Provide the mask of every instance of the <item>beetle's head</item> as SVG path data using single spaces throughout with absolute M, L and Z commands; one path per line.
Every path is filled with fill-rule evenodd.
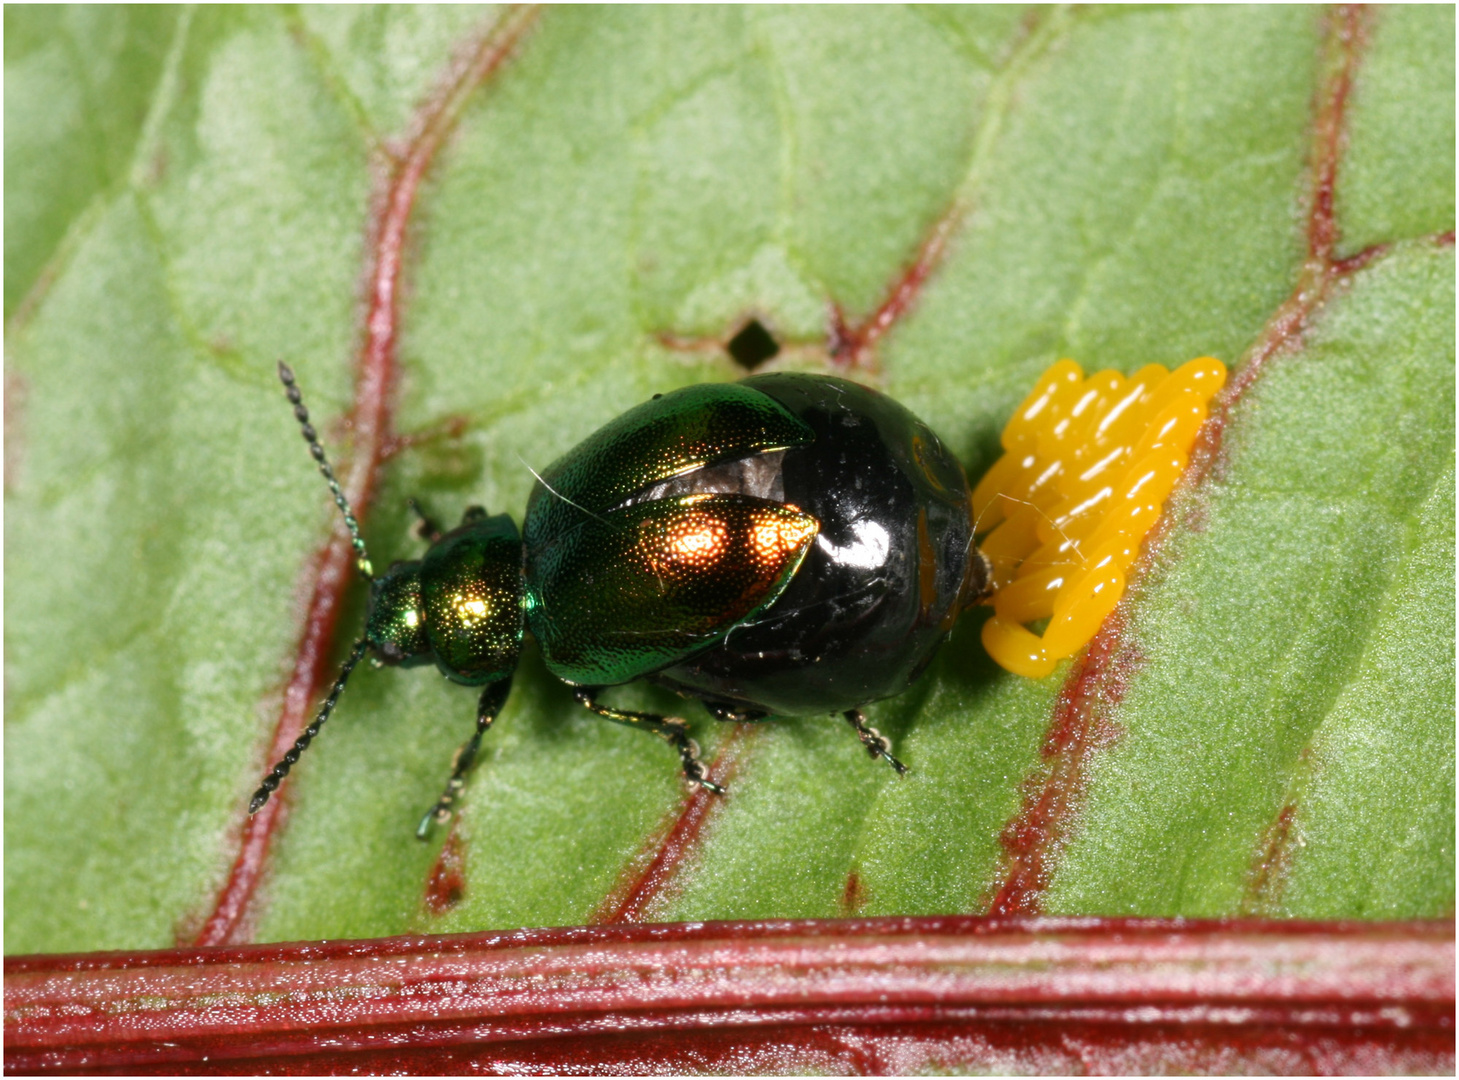
M 391 665 L 418 663 L 430 658 L 431 646 L 427 632 L 421 584 L 421 561 L 398 562 L 372 581 L 366 625 L 365 637 L 381 661 Z

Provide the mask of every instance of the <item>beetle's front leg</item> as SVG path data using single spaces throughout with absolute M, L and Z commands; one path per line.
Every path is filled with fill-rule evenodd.
M 453 771 L 440 798 L 421 820 L 416 831 L 417 839 L 427 839 L 432 823 L 445 823 L 450 817 L 456 800 L 464 787 L 464 778 L 474 762 L 482 738 L 504 705 L 510 693 L 512 680 L 510 676 L 486 685 L 479 700 L 475 731 L 470 739 L 458 749 L 453 759 Z
M 872 758 L 885 758 L 899 775 L 907 774 L 907 767 L 892 755 L 890 741 L 877 730 L 866 723 L 866 719 L 858 708 L 844 712 L 843 716 L 851 725 L 856 732 Z
M 412 496 L 407 499 L 408 508 L 416 515 L 419 520 L 416 530 L 417 536 L 431 544 L 435 544 L 443 535 L 442 530 L 438 522 L 427 513 L 417 499 Z
M 726 789 L 709 781 L 705 767 L 700 759 L 698 746 L 688 735 L 687 725 L 681 720 L 647 713 L 615 709 L 596 702 L 596 694 L 601 688 L 584 688 L 574 689 L 575 700 L 599 716 L 633 727 L 653 732 L 675 747 L 679 753 L 684 774 L 689 781 L 715 794 L 724 794 Z

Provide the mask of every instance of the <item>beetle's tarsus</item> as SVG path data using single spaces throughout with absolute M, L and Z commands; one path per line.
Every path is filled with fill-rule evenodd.
M 451 774 L 439 799 L 425 814 L 416 829 L 416 839 L 427 840 L 432 823 L 443 824 L 450 820 L 457 800 L 465 786 L 465 775 L 473 766 L 483 736 L 488 731 L 509 695 L 511 684 L 511 677 L 488 684 L 483 690 L 479 700 L 475 731 L 472 736 L 453 753 Z
M 432 807 L 421 819 L 416 829 L 415 834 L 417 839 L 422 842 L 427 840 L 430 832 L 431 826 L 437 819 L 438 811 L 438 807 Z
M 845 711 L 842 715 L 857 733 L 871 758 L 884 758 L 899 775 L 906 775 L 909 769 L 891 753 L 891 744 L 889 739 L 881 734 L 877 729 L 867 724 L 865 717 L 858 709 Z
M 707 771 L 699 757 L 698 744 L 689 737 L 687 724 L 682 719 L 641 712 L 617 709 L 600 704 L 596 699 L 597 688 L 580 687 L 575 689 L 574 696 L 578 702 L 599 716 L 658 735 L 677 749 L 680 755 L 682 772 L 689 783 L 697 785 L 715 794 L 725 794 L 725 789 L 707 779 Z
M 686 738 L 680 747 L 681 763 L 686 778 L 690 783 L 706 790 L 715 795 L 726 795 L 726 789 L 714 783 L 707 778 L 707 769 L 699 757 L 700 750 L 696 740 Z

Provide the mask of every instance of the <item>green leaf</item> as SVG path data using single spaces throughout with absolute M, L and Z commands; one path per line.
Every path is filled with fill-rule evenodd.
M 375 564 L 419 556 L 407 496 L 452 521 L 472 502 L 519 516 L 538 469 L 652 393 L 742 375 L 722 343 L 752 315 L 785 347 L 766 369 L 830 371 L 836 311 L 870 365 L 850 374 L 885 388 L 938 430 L 976 478 L 994 459 L 1000 426 L 1039 371 L 1066 354 L 1091 371 L 1221 356 L 1242 386 L 1098 652 L 1031 683 L 993 667 L 968 614 L 917 687 L 867 711 L 913 771 L 901 781 L 831 719 L 786 720 L 733 734 L 686 710 L 707 756 L 735 766 L 729 797 L 692 822 L 670 748 L 582 711 L 529 647 L 511 701 L 485 743 L 450 850 L 411 837 L 471 726 L 475 696 L 430 673 L 361 670 L 283 790 L 289 804 L 239 936 L 275 940 L 581 923 L 620 907 L 657 853 L 679 858 L 663 886 L 636 893 L 636 918 L 687 919 L 987 911 L 1030 866 L 1022 903 L 1048 912 L 1390 918 L 1443 915 L 1454 908 L 1454 135 L 1452 10 L 1387 8 L 1365 15 L 1303 9 L 546 8 L 508 59 L 460 101 L 443 90 L 502 12 L 476 9 L 6 9 L 6 949 L 12 952 L 154 947 L 195 936 L 228 876 L 298 652 L 317 553 L 337 519 L 273 376 L 276 359 L 291 362 L 332 456 L 350 460 L 349 411 L 393 163 L 448 125 L 408 215 L 392 427 L 416 439 L 386 462 L 363 518 Z M 1327 163 L 1335 163 L 1336 247 L 1325 247 L 1310 224 Z M 639 685 L 612 695 L 623 706 L 682 712 L 688 702 Z M 338 623 L 337 664 L 364 613 L 358 585 Z M 890 299 L 884 336 L 866 323 Z
M 60 6 L 6 14 L 4 59 L 9 90 L 5 107 L 6 198 L 5 203 L 5 313 L 7 318 L 64 247 L 68 230 L 78 219 L 89 223 L 137 170 L 153 166 L 138 154 L 143 124 L 156 91 L 179 12 L 169 7 Z

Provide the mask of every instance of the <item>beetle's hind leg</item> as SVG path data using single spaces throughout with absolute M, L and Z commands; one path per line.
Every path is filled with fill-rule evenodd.
M 899 775 L 905 775 L 908 771 L 906 766 L 892 755 L 890 741 L 875 728 L 867 724 L 865 716 L 857 709 L 845 711 L 842 715 L 857 733 L 861 741 L 872 758 L 884 758 Z
M 725 794 L 725 789 L 709 780 L 706 769 L 699 757 L 699 747 L 689 736 L 687 726 L 682 720 L 646 713 L 615 709 L 596 702 L 597 688 L 576 688 L 573 694 L 578 702 L 599 716 L 633 727 L 651 732 L 673 745 L 679 752 L 683 772 L 689 781 L 714 794 Z
M 442 824 L 450 819 L 456 801 L 464 787 L 466 774 L 473 764 L 483 736 L 491 726 L 509 696 L 512 680 L 510 676 L 485 686 L 479 700 L 475 732 L 457 751 L 453 758 L 453 771 L 438 801 L 422 818 L 416 831 L 417 838 L 425 841 L 433 823 Z

